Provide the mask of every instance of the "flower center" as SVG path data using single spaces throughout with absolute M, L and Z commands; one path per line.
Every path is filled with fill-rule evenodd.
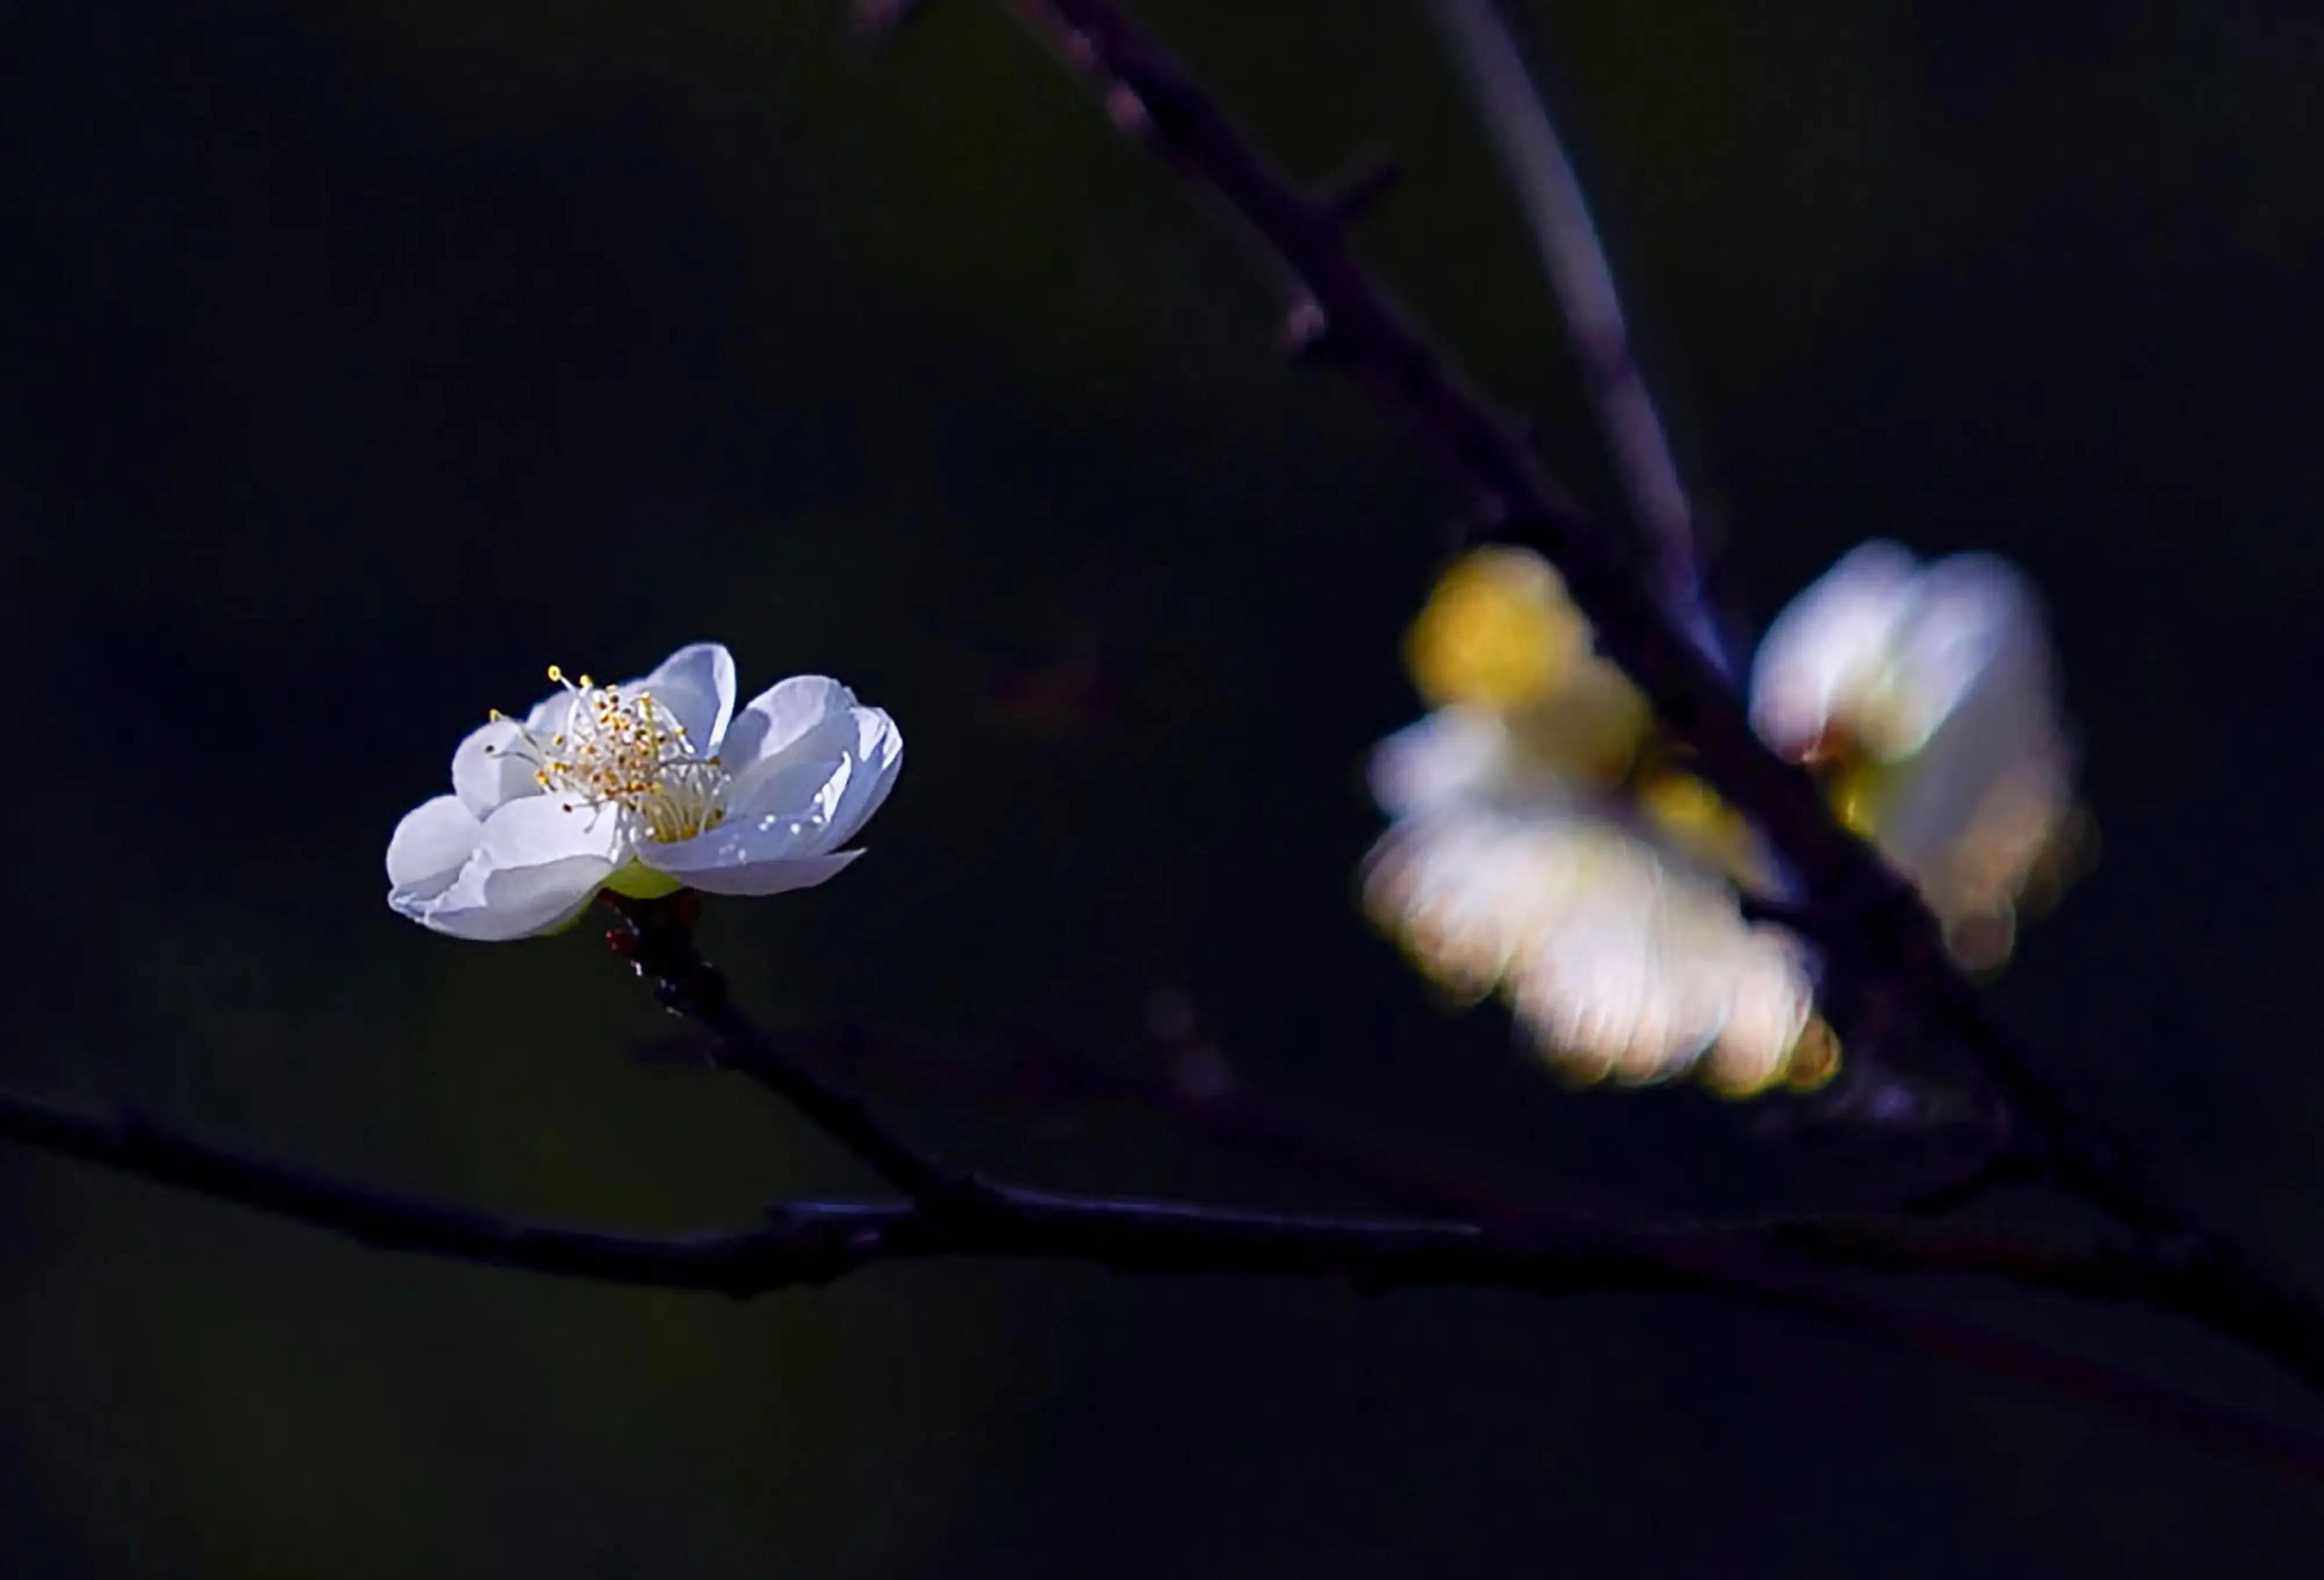
M 619 686 L 598 686 L 587 674 L 572 680 L 552 664 L 547 675 L 571 694 L 571 704 L 563 730 L 545 738 L 521 723 L 506 752 L 533 766 L 535 782 L 548 794 L 564 796 L 570 805 L 613 806 L 628 816 L 644 837 L 661 843 L 693 838 L 724 821 L 723 795 L 731 777 L 717 756 L 702 756 L 681 721 L 646 690 L 626 693 Z

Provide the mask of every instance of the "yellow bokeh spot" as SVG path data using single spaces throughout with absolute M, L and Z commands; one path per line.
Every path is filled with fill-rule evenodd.
M 1609 790 L 1627 779 L 1648 742 L 1654 719 L 1646 699 L 1614 666 L 1591 655 L 1575 668 L 1560 690 L 1507 721 L 1517 738 L 1540 762 Z
M 1589 626 L 1569 598 L 1558 573 L 1536 554 L 1509 547 L 1489 547 L 1467 554 L 1443 573 L 1405 640 L 1406 658 L 1416 685 L 1431 706 L 1459 704 L 1506 713 L 1542 702 L 1563 687 L 1590 655 Z
M 1841 1043 L 1832 1027 L 1820 1015 L 1812 1016 L 1792 1050 L 1783 1078 L 1783 1084 L 1794 1092 L 1810 1092 L 1822 1088 L 1839 1073 L 1842 1063 Z
M 1746 1064 L 1721 1057 L 1715 1048 L 1695 1066 L 1699 1082 L 1720 1098 L 1739 1101 L 1755 1098 L 1778 1088 L 1797 1093 L 1813 1092 L 1830 1082 L 1841 1068 L 1840 1043 L 1835 1032 L 1820 1015 L 1812 1015 L 1785 1056 L 1777 1064 Z
M 1640 809 L 1652 825 L 1671 841 L 1717 868 L 1732 871 L 1741 866 L 1750 848 L 1750 824 L 1702 779 L 1690 773 L 1665 770 L 1648 773 L 1638 784 L 1637 794 Z
M 1852 749 L 1828 758 L 1822 770 L 1827 803 L 1837 821 L 1861 839 L 1875 839 L 1887 813 L 1893 787 L 1894 772 L 1862 750 Z

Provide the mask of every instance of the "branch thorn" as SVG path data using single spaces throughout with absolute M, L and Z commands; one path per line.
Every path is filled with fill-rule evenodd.
M 1348 351 L 1333 330 L 1324 308 L 1311 297 L 1302 297 L 1286 312 L 1281 340 L 1287 358 L 1296 366 L 1322 367 L 1343 359 Z

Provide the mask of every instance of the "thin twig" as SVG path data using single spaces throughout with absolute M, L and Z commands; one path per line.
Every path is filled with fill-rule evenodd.
M 699 900 L 689 891 L 662 899 L 637 900 L 605 891 L 602 897 L 622 921 L 607 940 L 652 985 L 659 1000 L 709 1032 L 716 1041 L 714 1061 L 766 1086 L 908 1199 L 924 1204 L 946 1202 L 965 1182 L 886 1129 L 858 1094 L 844 1089 L 797 1060 L 784 1056 L 758 1027 L 733 1009 L 724 976 L 701 957 L 692 937 Z
M 1614 277 L 1582 189 L 1511 28 L 1496 0 L 1429 0 L 1429 9 L 1451 46 L 1471 96 L 1519 201 L 1581 367 L 1629 516 L 1651 546 L 1664 595 L 1674 618 L 1706 655 L 1730 672 L 1735 668 L 1707 598 L 1693 511 L 1667 436 L 1635 356 Z

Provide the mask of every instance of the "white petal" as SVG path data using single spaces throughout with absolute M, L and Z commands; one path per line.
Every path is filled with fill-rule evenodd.
M 694 886 L 711 888 L 703 877 L 720 869 L 821 855 L 821 839 L 832 803 L 844 788 L 844 779 L 833 782 L 824 801 L 803 807 L 739 821 L 732 820 L 691 839 L 666 843 L 643 842 L 635 850 L 639 859 Z
M 405 815 L 395 831 L 386 854 L 386 870 L 392 885 L 403 888 L 433 886 L 438 893 L 449 885 L 478 846 L 481 823 L 457 795 L 447 795 L 430 800 Z
M 471 941 L 500 942 L 550 932 L 565 924 L 587 906 L 613 868 L 613 863 L 593 856 L 573 856 L 513 869 L 495 871 L 479 853 L 447 890 L 430 901 L 408 898 L 399 890 L 389 901 L 399 912 L 438 932 Z
M 1946 918 L 2006 908 L 2070 809 L 2073 753 L 2059 718 L 2047 636 L 2037 596 L 2018 571 L 1989 555 L 1959 555 L 1915 570 L 1888 546 L 1870 546 L 1851 555 L 1784 612 L 1769 633 L 1754 687 L 1754 721 L 1773 743 L 1795 755 L 1834 725 L 1889 771 L 1870 833 L 1880 849 Z
M 533 777 L 538 766 L 510 751 L 521 733 L 514 721 L 503 718 L 487 723 L 468 735 L 456 750 L 452 764 L 452 781 L 456 794 L 474 817 L 482 820 L 512 799 L 537 795 L 540 787 Z
M 627 843 L 618 815 L 609 808 L 576 807 L 568 812 L 553 797 L 537 795 L 505 804 L 481 825 L 473 852 L 447 886 L 401 885 L 389 896 L 391 907 L 436 931 L 470 940 L 501 941 L 545 932 L 563 924 L 585 907 L 622 861 Z
M 838 798 L 826 817 L 819 841 L 820 849 L 827 851 L 851 839 L 884 804 L 899 773 L 903 747 L 899 730 L 883 709 L 856 708 L 851 717 L 855 734 L 850 758 L 850 772 L 844 780 Z
M 1809 752 L 1835 723 L 1851 723 L 1886 672 L 1895 638 L 1911 606 L 1917 567 L 1911 554 L 1892 543 L 1872 542 L 1857 547 L 1791 602 L 1771 623 L 1754 657 L 1749 712 L 1756 730 L 1776 751 L 1797 758 Z
M 899 772 L 903 749 L 900 732 L 883 710 L 859 707 L 825 718 L 784 746 L 767 753 L 739 773 L 726 793 L 729 819 L 744 822 L 770 819 L 811 821 L 821 828 L 815 843 L 803 849 L 826 852 L 853 837 L 884 803 Z
M 1369 857 L 1363 882 L 1368 905 L 1436 978 L 1479 996 L 1499 985 L 1545 1056 L 1574 1076 L 1642 1083 L 1671 1079 L 1720 1047 L 1722 1075 L 1780 1068 L 1809 1012 L 1812 990 L 1803 959 L 1783 933 L 1746 927 L 1730 891 L 1681 855 L 1652 844 L 1599 809 L 1536 805 L 1517 813 L 1462 798 L 1393 824 Z
M 489 869 L 503 872 L 549 864 L 574 858 L 587 858 L 617 866 L 625 856 L 628 842 L 619 813 L 610 806 L 567 804 L 554 795 L 537 795 L 505 804 L 484 821 L 479 851 Z
M 1436 978 L 1465 993 L 1480 997 L 1509 972 L 1519 952 L 1569 924 L 1575 908 L 1591 905 L 1591 848 L 1603 838 L 1607 826 L 1598 820 L 1554 813 L 1518 818 L 1480 804 L 1452 802 L 1434 812 L 1398 821 L 1382 837 L 1365 863 L 1364 891 L 1367 906 Z
M 821 885 L 864 853 L 858 850 L 793 859 L 747 862 L 739 865 L 713 867 L 684 874 L 684 881 L 690 886 L 712 893 L 738 896 L 764 896 Z
M 729 820 L 742 821 L 771 816 L 815 816 L 819 822 L 827 820 L 852 773 L 857 733 L 852 714 L 844 712 L 822 720 L 802 735 L 742 766 L 725 789 L 724 802 Z
M 1377 804 L 1393 816 L 1416 812 L 1459 795 L 1487 793 L 1506 777 L 1513 749 L 1506 726 L 1484 712 L 1455 706 L 1442 707 L 1386 738 L 1374 748 L 1368 767 L 1368 782 Z
M 1625 1081 L 1649 1081 L 1674 1073 L 1689 1050 L 1673 1044 L 1675 1005 L 1666 1004 L 1655 930 L 1662 909 L 1656 859 L 1646 847 L 1611 825 L 1575 822 L 1525 858 L 1537 873 L 1532 883 L 1544 898 L 1522 933 L 1524 945 L 1510 965 L 1511 1001 L 1554 1054 L 1581 1055 L 1586 1066 L 1603 1069 Z
M 2047 640 L 2034 594 L 2017 572 L 1992 556 L 1972 554 L 1950 556 L 1928 567 L 1915 582 L 1914 601 L 1894 636 L 1886 739 L 1866 738 L 1877 754 L 1893 760 L 1918 750 L 1975 690 L 1995 682 L 2048 693 Z
M 1728 1016 L 1711 1057 L 1713 1079 L 1731 1092 L 1745 1094 L 1759 1091 L 1778 1078 L 1789 1061 L 1813 1012 L 1812 990 L 1798 947 L 1791 940 L 1766 928 L 1752 928 L 1726 964 L 1730 997 Z
M 764 758 L 785 750 L 819 726 L 846 714 L 855 706 L 855 696 L 849 688 L 824 675 L 800 675 L 783 680 L 752 700 L 734 719 L 720 749 L 729 769 L 739 772 Z
M 685 729 L 687 739 L 697 752 L 706 757 L 719 753 L 733 715 L 735 694 L 735 670 L 730 653 L 722 643 L 696 643 L 678 649 L 648 675 L 621 686 L 624 699 L 641 692 L 650 694 L 658 706 L 669 712 Z
M 561 687 L 545 697 L 530 711 L 525 726 L 538 742 L 551 742 L 567 729 L 576 693 Z

